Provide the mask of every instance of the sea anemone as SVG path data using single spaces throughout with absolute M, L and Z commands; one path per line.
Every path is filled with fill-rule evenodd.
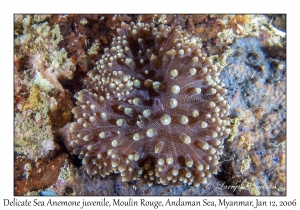
M 104 54 L 98 62 L 96 67 L 88 73 L 88 77 L 85 81 L 86 88 L 76 94 L 77 106 L 72 111 L 77 121 L 72 123 L 70 127 L 72 139 L 71 144 L 74 154 L 79 156 L 90 175 L 99 174 L 104 178 L 111 173 L 120 173 L 123 181 L 128 181 L 142 179 L 146 181 L 149 186 L 155 183 L 175 185 L 192 184 L 196 186 L 207 182 L 207 178 L 217 173 L 219 157 L 222 153 L 223 141 L 229 134 L 230 130 L 226 128 L 229 122 L 228 115 L 229 106 L 223 98 L 227 91 L 219 78 L 222 67 L 206 55 L 201 48 L 201 40 L 197 37 L 191 36 L 179 26 L 175 27 L 160 25 L 137 23 L 123 24 L 117 30 L 118 36 L 112 40 L 111 47 L 104 49 Z

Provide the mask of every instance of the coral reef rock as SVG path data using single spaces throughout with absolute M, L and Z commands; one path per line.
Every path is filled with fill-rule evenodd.
M 227 174 L 226 177 L 232 184 L 240 186 L 240 189 L 246 189 L 253 195 L 286 195 L 286 100 L 286 70 L 285 53 L 285 49 L 278 46 L 272 50 L 267 47 L 263 47 L 265 42 L 253 37 L 246 37 L 238 40 L 232 47 L 234 53 L 227 59 L 228 64 L 227 66 L 229 74 L 222 74 L 223 81 L 229 87 L 227 97 L 231 107 L 231 114 L 233 130 L 230 137 L 226 142 L 224 153 L 229 161 L 225 161 L 223 173 Z

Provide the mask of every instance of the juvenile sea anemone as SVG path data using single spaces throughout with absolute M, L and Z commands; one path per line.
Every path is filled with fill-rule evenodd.
M 104 177 L 112 173 L 120 173 L 123 181 L 143 179 L 150 185 L 154 183 L 182 185 L 198 185 L 207 181 L 207 177 L 217 173 L 218 160 L 223 148 L 223 141 L 228 135 L 230 130 L 226 128 L 228 122 L 227 118 L 229 107 L 223 97 L 227 92 L 219 78 L 221 66 L 206 55 L 201 48 L 201 42 L 199 38 L 190 36 L 179 27 L 172 27 L 161 25 L 157 27 L 153 24 L 133 23 L 127 24 L 122 22 L 121 27 L 117 29 L 118 37 L 112 39 L 111 48 L 105 48 L 103 57 L 97 63 L 96 67 L 88 73 L 88 78 L 85 82 L 86 88 L 76 94 L 77 100 L 77 106 L 72 110 L 78 122 L 72 122 L 71 127 L 73 153 L 79 156 L 90 175 L 99 174 Z

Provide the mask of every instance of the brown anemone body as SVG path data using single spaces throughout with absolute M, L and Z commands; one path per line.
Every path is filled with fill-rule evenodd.
M 149 185 L 155 183 L 180 185 L 185 184 L 193 184 L 198 185 L 206 182 L 208 177 L 217 173 L 218 160 L 223 148 L 223 140 L 230 132 L 227 128 L 229 106 L 223 97 L 226 93 L 225 85 L 220 82 L 219 75 L 222 67 L 206 55 L 201 48 L 201 42 L 199 38 L 190 36 L 179 27 L 173 28 L 163 25 L 157 27 L 153 24 L 134 23 L 128 24 L 122 23 L 121 28 L 117 29 L 118 37 L 114 38 L 110 48 L 105 48 L 103 57 L 97 63 L 96 67 L 88 73 L 89 77 L 85 82 L 87 88 L 77 93 L 77 106 L 72 111 L 78 121 L 71 124 L 71 128 L 73 153 L 79 155 L 86 167 L 89 174 L 100 174 L 103 178 L 111 173 L 120 173 L 123 181 L 145 179 Z

